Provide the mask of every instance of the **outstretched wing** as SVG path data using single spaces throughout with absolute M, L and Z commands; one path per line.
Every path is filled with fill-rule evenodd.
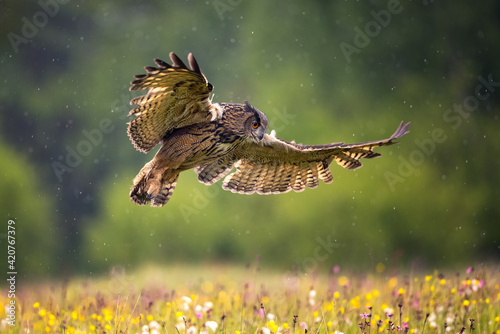
M 261 143 L 257 144 L 249 142 L 235 153 L 241 155 L 235 165 L 237 171 L 226 176 L 223 182 L 223 189 L 238 193 L 251 194 L 255 192 L 260 194 L 283 193 L 292 190 L 298 192 L 303 191 L 305 187 L 314 188 L 318 186 L 319 180 L 329 183 L 333 181 L 329 166 L 334 159 L 341 166 L 348 169 L 356 169 L 362 166 L 360 158 L 373 158 L 381 155 L 372 150 L 376 147 L 395 144 L 394 140 L 407 134 L 410 123 L 405 124 L 401 123 L 395 133 L 389 138 L 384 140 L 354 144 L 335 143 L 324 145 L 301 145 L 288 142 L 266 134 Z M 220 174 L 213 179 L 221 179 Z M 224 173 L 227 169 L 221 168 Z
M 213 88 L 202 73 L 194 57 L 190 52 L 188 59 L 191 70 L 183 63 L 175 53 L 170 53 L 171 65 L 159 59 L 154 60 L 158 67 L 144 67 L 147 74 L 135 75 L 136 80 L 132 81 L 130 90 L 138 90 L 149 89 L 146 95 L 137 97 L 129 101 L 131 105 L 138 104 L 139 106 L 131 110 L 129 114 L 138 117 L 128 123 L 128 134 L 136 149 L 146 153 L 159 143 L 166 135 L 174 129 L 197 123 L 215 119 L 220 113 L 219 107 L 210 102 L 209 95 Z

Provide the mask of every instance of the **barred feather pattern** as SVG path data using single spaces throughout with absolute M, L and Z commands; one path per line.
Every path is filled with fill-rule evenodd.
M 231 161 L 226 163 L 222 161 L 218 161 L 204 166 L 200 166 L 194 169 L 198 176 L 198 181 L 207 185 L 211 185 L 217 182 L 229 173 L 230 170 L 233 169 L 235 161 Z
M 242 194 L 251 194 L 255 193 L 262 194 L 274 194 L 285 193 L 290 191 L 301 192 L 307 188 L 317 188 L 320 180 L 326 183 L 331 183 L 333 179 L 326 161 L 295 164 L 281 164 L 273 163 L 269 164 L 251 163 L 241 159 L 235 166 L 237 171 L 225 177 L 222 187 L 225 190 Z
M 139 205 L 145 205 L 150 202 L 151 206 L 156 207 L 163 206 L 171 197 L 176 186 L 179 174 L 179 171 L 173 170 L 165 170 L 162 174 L 155 171 L 151 162 L 144 166 L 139 173 L 134 179 L 134 185 L 130 193 L 130 197 L 133 202 Z
M 209 95 L 213 88 L 202 73 L 194 57 L 190 53 L 188 57 L 191 70 L 174 54 L 170 53 L 170 58 L 174 64 L 170 65 L 159 59 L 154 59 L 158 67 L 145 67 L 146 74 L 135 76 L 136 80 L 132 81 L 130 90 L 138 90 L 149 89 L 148 94 L 134 98 L 130 102 L 131 106 L 136 104 L 140 105 L 129 112 L 129 116 L 137 116 L 129 124 L 127 132 L 136 149 L 146 153 L 156 146 L 165 136 L 175 129 L 201 122 L 209 121 L 220 115 L 220 108 L 210 102 Z

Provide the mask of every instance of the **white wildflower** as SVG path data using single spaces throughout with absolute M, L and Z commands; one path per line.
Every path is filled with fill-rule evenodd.
M 205 327 L 209 328 L 210 329 L 214 332 L 215 332 L 218 326 L 217 322 L 213 321 L 209 321 L 205 322 Z
M 195 326 L 191 326 L 187 329 L 186 334 L 197 334 L 197 328 Z
M 150 322 L 149 327 L 151 329 L 153 329 L 160 330 L 161 328 L 160 324 L 156 321 L 155 322 L 154 320 Z
M 308 326 L 306 322 L 300 322 L 299 325 L 300 330 L 303 332 L 308 329 Z
M 175 326 L 179 332 L 184 331 L 185 329 L 185 323 L 183 322 L 178 323 L 176 326 Z
M 151 321 L 149 325 L 150 330 L 150 334 L 160 334 L 160 331 L 161 327 L 159 323 L 155 321 Z
M 269 329 L 266 327 L 262 327 L 260 333 L 263 334 L 269 334 L 271 333 Z
M 213 303 L 209 301 L 208 301 L 204 303 L 203 307 L 203 311 L 206 312 L 211 309 L 213 308 Z
M 383 310 L 385 314 L 389 314 L 393 315 L 394 313 L 394 309 L 389 307 L 387 307 Z
M 190 304 L 192 301 L 192 299 L 190 297 L 184 296 L 180 298 L 182 299 L 181 300 L 186 303 Z

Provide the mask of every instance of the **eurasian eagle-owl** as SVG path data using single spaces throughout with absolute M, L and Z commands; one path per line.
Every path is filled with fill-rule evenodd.
M 162 146 L 151 161 L 146 164 L 134 179 L 130 196 L 133 202 L 140 205 L 162 206 L 171 198 L 180 172 L 194 168 L 200 182 L 210 185 L 225 177 L 222 186 L 224 190 L 246 194 L 272 194 L 283 193 L 293 190 L 297 192 L 303 191 L 305 187 L 316 188 L 320 180 L 328 184 L 333 181 L 329 166 L 334 159 L 343 168 L 354 169 L 362 167 L 361 158 L 372 158 L 380 156 L 372 148 L 394 144 L 394 140 L 406 134 L 410 124 L 401 124 L 390 138 L 384 140 L 354 144 L 334 143 L 323 145 L 302 145 L 282 140 L 271 134 L 266 133 L 268 122 L 266 115 L 249 104 L 212 103 L 209 96 L 213 88 L 201 71 L 192 53 L 188 55 L 190 70 L 175 53 L 170 53 L 171 65 L 161 60 L 154 60 L 158 67 L 145 67 L 147 74 L 136 75 L 130 90 L 149 89 L 148 94 L 132 99 L 130 103 L 139 105 L 128 113 L 137 117 L 128 123 L 128 135 L 137 150 L 147 153 L 161 141 Z M 227 175 L 235 167 L 235 172 Z

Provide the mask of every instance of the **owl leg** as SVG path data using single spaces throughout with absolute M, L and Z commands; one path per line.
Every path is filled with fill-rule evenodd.
M 133 202 L 139 205 L 143 205 L 147 204 L 150 200 L 150 196 L 148 195 L 148 191 L 151 186 L 154 182 L 153 164 L 149 162 L 142 168 L 133 181 L 133 186 L 130 193 L 130 197 Z
M 163 174 L 160 187 L 150 192 L 151 196 L 152 196 L 151 201 L 151 206 L 156 207 L 160 207 L 166 204 L 172 195 L 178 180 L 179 174 L 178 170 L 171 170 L 167 169 Z
M 139 205 L 144 205 L 151 201 L 151 206 L 163 206 L 170 198 L 175 188 L 178 179 L 179 171 L 172 169 L 157 168 L 152 161 L 145 165 L 134 179 L 134 185 L 130 193 L 130 197 L 133 202 Z

